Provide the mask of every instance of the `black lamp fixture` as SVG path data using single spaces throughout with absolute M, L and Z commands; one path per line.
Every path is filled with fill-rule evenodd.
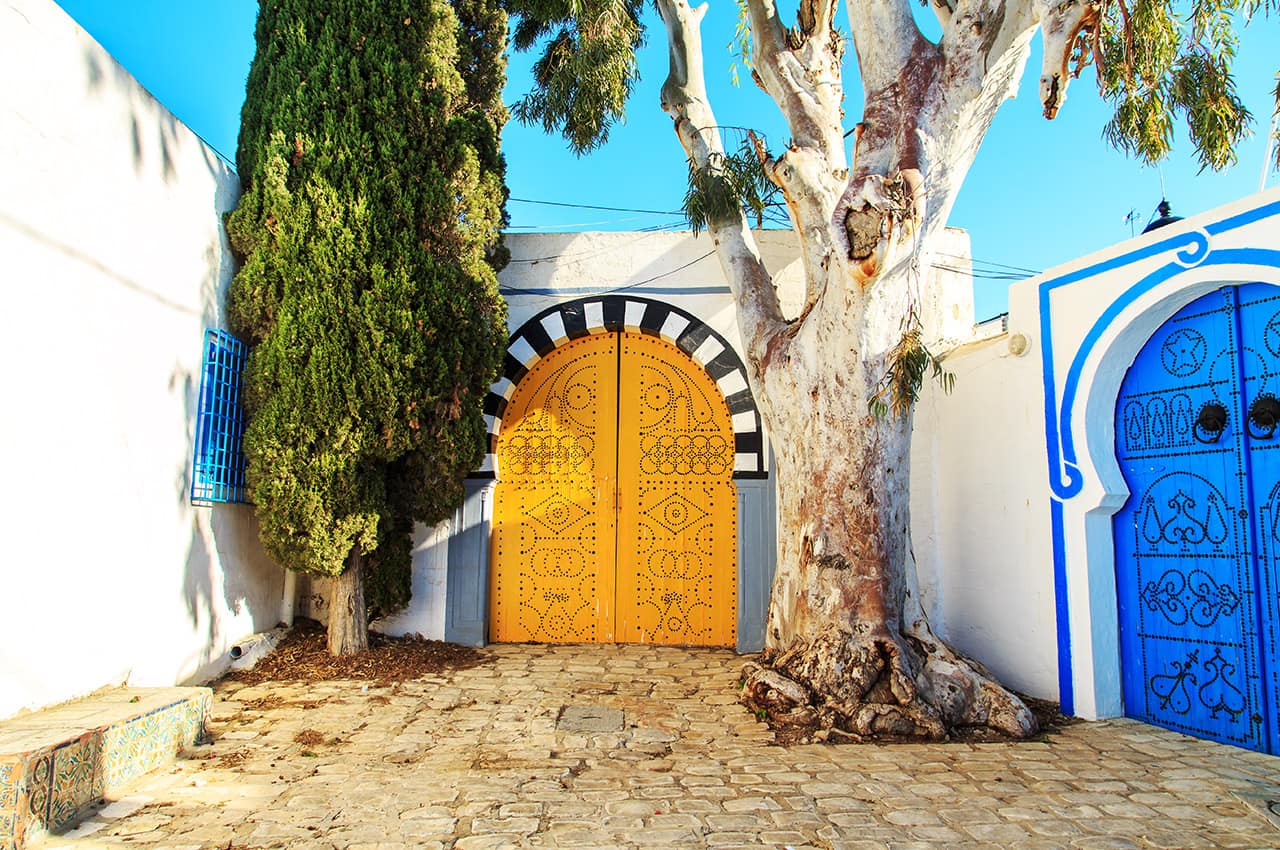
M 1159 217 L 1150 222 L 1143 230 L 1144 234 L 1173 223 L 1182 220 L 1182 217 L 1172 215 L 1172 210 L 1171 206 L 1167 200 L 1162 198 L 1157 207 L 1156 211 Z

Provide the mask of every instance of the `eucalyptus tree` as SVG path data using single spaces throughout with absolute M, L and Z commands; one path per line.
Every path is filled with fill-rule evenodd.
M 909 545 L 908 476 L 911 410 L 923 380 L 947 377 L 923 339 L 915 294 L 963 180 L 1000 104 L 1014 95 L 1036 30 L 1042 34 L 1045 55 L 1039 89 L 1046 119 L 1059 115 L 1071 80 L 1092 63 L 1102 95 L 1116 108 L 1104 134 L 1116 146 L 1153 162 L 1170 151 L 1175 121 L 1184 121 L 1202 163 L 1215 169 L 1229 163 L 1251 120 L 1231 80 L 1238 17 L 1262 11 L 1275 0 L 1195 0 L 1184 7 L 1167 0 L 927 0 L 942 32 L 935 40 L 922 33 L 909 0 L 844 0 L 801 0 L 789 26 L 775 0 L 736 0 L 751 79 L 775 101 L 791 133 L 787 146 L 772 151 L 753 133 L 745 150 L 727 150 L 706 84 L 700 26 L 708 7 L 681 0 L 655 0 L 666 38 L 670 68 L 660 97 L 691 168 L 686 211 L 694 227 L 708 230 L 733 293 L 754 395 L 771 434 L 779 491 L 779 553 L 764 654 L 745 674 L 745 699 L 780 722 L 816 723 L 860 736 L 896 735 L 939 739 L 956 727 L 985 726 L 1016 737 L 1034 732 L 1035 719 L 1020 700 L 935 636 L 921 607 Z M 645 38 L 642 0 L 512 0 L 515 48 L 538 50 L 533 90 L 514 107 L 517 118 L 562 132 L 580 154 L 599 144 L 619 118 L 638 75 L 637 48 Z M 760 210 L 762 184 L 782 193 L 799 246 L 806 286 L 802 311 L 786 318 L 744 212 Z M 845 45 L 852 44 L 865 106 L 857 122 L 845 121 Z
M 506 262 L 500 239 L 505 194 L 499 136 L 506 114 L 501 99 L 507 17 L 491 0 L 460 0 L 455 8 L 443 0 L 261 0 L 236 162 L 245 192 L 228 220 L 229 239 L 243 262 L 228 294 L 231 328 L 252 343 L 245 376 L 249 488 L 268 553 L 289 569 L 331 577 L 328 649 L 338 655 L 367 647 L 367 610 L 383 614 L 408 602 L 412 524 L 443 519 L 462 498 L 462 476 L 477 466 L 483 453 L 482 399 L 497 370 L 505 340 L 505 308 L 497 292 L 496 269 Z

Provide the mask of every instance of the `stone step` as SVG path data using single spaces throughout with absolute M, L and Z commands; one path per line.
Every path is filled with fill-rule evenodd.
M 174 760 L 181 748 L 193 746 L 204 734 L 212 693 L 209 688 L 123 688 L 0 722 L 0 850 L 18 850 L 30 841 L 73 825 L 81 811 L 127 783 Z

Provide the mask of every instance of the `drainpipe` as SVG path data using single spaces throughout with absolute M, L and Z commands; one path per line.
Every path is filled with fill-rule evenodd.
M 262 658 L 271 653 L 287 631 L 281 627 L 270 631 L 249 635 L 230 647 L 231 669 L 250 669 Z
M 284 585 L 280 609 L 280 621 L 285 628 L 291 628 L 294 622 L 297 591 L 297 574 L 292 570 L 284 569 Z

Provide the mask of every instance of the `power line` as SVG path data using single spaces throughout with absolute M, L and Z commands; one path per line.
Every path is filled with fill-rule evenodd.
M 1017 281 L 1024 280 L 1031 276 L 1012 273 L 975 271 L 971 269 L 964 269 L 934 262 L 933 268 L 960 274 L 966 274 L 976 279 L 1003 281 Z
M 943 264 L 933 264 L 936 268 L 957 273 L 965 273 L 980 279 L 1017 281 L 1038 274 L 1040 270 L 943 252 L 937 256 L 971 264 L 971 268 L 965 269 Z M 681 217 L 681 221 L 647 226 L 636 231 L 644 233 L 666 232 L 682 229 L 685 224 L 682 211 L 664 211 L 636 208 L 628 208 L 511 197 L 509 201 L 520 203 L 567 208 Z M 785 212 L 785 205 L 776 202 L 767 205 L 764 219 L 788 227 L 791 223 Z M 512 225 L 513 230 L 542 230 L 560 227 L 590 226 L 615 223 L 619 220 L 608 220 L 577 225 L 568 224 L 546 225 Z M 532 263 L 550 261 L 578 255 L 565 255 L 561 254 L 534 258 L 512 258 L 511 263 Z M 639 286 L 649 280 L 626 287 Z
M 696 264 L 715 254 L 715 248 L 704 254 L 677 267 L 642 280 L 601 292 L 600 295 L 614 294 L 636 288 L 675 274 Z M 499 286 L 500 294 L 509 295 L 523 294 L 524 290 L 513 287 Z M 535 293 L 541 295 L 546 293 Z
M 1033 275 L 1040 273 L 1040 270 L 1033 269 L 970 257 L 942 252 L 938 252 L 938 256 L 943 257 L 947 257 L 954 260 L 966 261 L 977 264 L 1001 268 Z
M 668 216 L 684 216 L 682 211 L 665 211 L 631 208 L 623 208 L 607 206 L 570 203 L 518 198 L 511 197 L 507 199 L 512 202 L 580 209 L 583 209 L 661 215 Z

